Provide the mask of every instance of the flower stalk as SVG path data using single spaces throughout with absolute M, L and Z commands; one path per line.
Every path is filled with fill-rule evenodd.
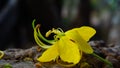
M 91 54 L 96 57 L 101 61 L 102 61 L 107 64 L 108 64 L 110 68 L 114 68 L 113 67 L 112 63 L 105 59 L 104 59 L 98 55 L 94 53 Z

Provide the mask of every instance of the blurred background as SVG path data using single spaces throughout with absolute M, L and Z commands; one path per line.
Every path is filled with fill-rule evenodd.
M 27 48 L 33 46 L 35 43 L 33 35 L 32 23 L 33 19 L 36 19 L 36 24 L 41 24 L 41 33 L 45 34 L 45 32 L 54 27 L 55 28 L 61 27 L 64 31 L 77 27 L 84 26 L 82 25 L 90 26 L 96 29 L 97 30 L 97 34 L 90 40 L 102 40 L 108 43 L 120 44 L 120 21 L 120 0 L 0 0 L 0 50 L 3 50 L 7 48 Z

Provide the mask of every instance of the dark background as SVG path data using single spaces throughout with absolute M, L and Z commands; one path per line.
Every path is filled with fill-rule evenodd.
M 62 18 L 61 14 L 63 3 L 63 1 L 66 1 L 64 0 L 0 0 L 0 50 L 3 50 L 7 48 L 27 48 L 33 46 L 35 43 L 33 36 L 33 32 L 32 25 L 31 26 L 33 19 L 37 19 L 36 20 L 35 24 L 41 24 L 41 30 L 42 34 L 45 34 L 45 32 L 54 27 L 55 28 L 59 27 L 63 29 L 65 31 L 72 28 L 77 27 L 79 27 L 83 25 L 86 25 L 94 27 L 97 31 L 97 33 L 94 37 L 93 40 L 99 40 L 101 39 L 106 41 L 109 30 L 110 26 L 111 28 L 113 27 L 109 25 L 112 23 L 107 24 L 107 26 L 106 27 L 105 23 L 100 24 L 100 27 L 98 24 L 97 26 L 95 25 L 91 22 L 91 18 L 93 18 L 91 15 L 100 17 L 102 11 L 101 10 L 105 10 L 103 8 L 104 7 L 107 5 L 106 3 L 108 3 L 107 0 L 97 0 L 99 1 L 94 0 L 96 2 L 92 2 L 93 0 L 77 0 L 75 1 L 79 1 L 78 8 L 78 13 L 73 21 L 69 21 L 68 19 L 63 19 L 63 16 Z M 113 6 L 108 6 L 106 10 L 111 11 L 111 17 L 115 14 L 111 7 Z M 112 18 L 109 18 L 107 21 L 111 21 Z M 104 6 L 103 6 L 104 2 L 105 1 L 105 4 Z M 99 22 L 104 22 L 103 20 Z M 115 2 L 118 3 L 120 2 Z M 97 18 L 100 19 L 102 18 Z M 92 3 L 91 5 L 91 1 Z M 114 10 L 116 10 L 115 8 Z M 102 2 L 99 2 L 100 1 Z M 105 27 L 107 28 L 104 28 Z

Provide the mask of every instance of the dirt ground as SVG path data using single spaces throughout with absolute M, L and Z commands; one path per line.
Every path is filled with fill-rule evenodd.
M 4 50 L 5 55 L 3 57 L 0 61 L 0 68 L 67 68 L 65 67 L 64 67 L 60 65 L 55 62 L 53 62 L 41 63 L 36 60 L 38 56 L 39 57 L 43 52 L 45 50 L 37 46 L 35 46 L 27 49 L 8 49 Z M 103 58 L 108 60 L 109 61 L 113 64 L 113 68 L 119 68 L 120 66 L 120 46 L 115 44 L 107 44 L 103 41 L 102 40 L 98 41 L 90 41 L 89 43 L 93 48 L 95 53 Z M 70 68 L 111 68 L 108 65 L 101 61 L 97 58 L 92 55 L 84 54 L 83 55 L 82 60 L 76 65 L 72 67 L 67 67 Z

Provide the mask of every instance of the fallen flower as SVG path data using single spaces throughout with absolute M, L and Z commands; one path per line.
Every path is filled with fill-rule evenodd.
M 91 54 L 97 57 L 98 58 L 111 66 L 111 63 L 108 61 L 104 59 L 93 53 L 94 52 L 92 48 L 88 43 L 89 39 L 96 33 L 95 29 L 94 29 L 91 27 L 87 26 L 83 26 L 79 28 L 75 28 L 67 31 L 65 32 L 61 31 L 63 30 L 59 28 L 58 29 L 54 29 L 54 27 L 51 31 L 50 29 L 46 34 L 46 38 L 47 37 L 52 33 L 56 34 L 54 36 L 54 40 L 48 40 L 44 38 L 40 32 L 39 28 L 40 26 L 41 25 L 37 25 L 35 28 L 34 24 L 35 20 L 33 22 L 34 36 L 35 40 L 39 46 L 41 46 L 43 48 L 48 49 L 44 52 L 43 52 L 42 56 L 40 56 L 37 60 L 41 62 L 47 62 L 54 61 L 58 61 L 58 58 L 63 61 L 72 64 L 69 66 L 74 65 L 76 65 L 81 60 L 82 56 L 82 54 L 83 52 L 87 54 Z M 45 41 L 50 44 L 51 44 L 51 46 L 49 45 L 44 44 L 41 40 Z
M 43 62 L 48 62 L 54 60 L 56 60 L 56 58 L 60 57 L 61 60 L 65 62 L 76 64 L 79 62 L 82 57 L 82 52 L 89 53 L 87 54 L 91 54 L 93 53 L 93 49 L 91 47 L 87 42 L 96 32 L 94 29 L 88 26 L 83 26 L 79 28 L 75 28 L 71 30 L 69 30 L 64 33 L 61 31 L 57 29 L 54 29 L 50 31 L 47 32 L 50 32 L 46 34 L 56 33 L 54 34 L 56 34 L 54 40 L 55 40 L 54 44 L 51 45 L 53 46 L 45 46 L 45 44 L 44 44 L 39 40 L 37 38 L 37 43 L 38 41 L 41 43 L 39 44 L 43 46 L 40 46 L 45 48 L 49 47 L 48 48 L 38 59 L 38 61 Z M 34 31 L 34 35 L 38 34 L 36 33 L 38 32 Z M 35 30 L 38 28 L 37 26 Z M 34 36 L 35 38 L 38 36 Z M 56 40 L 57 39 L 59 40 Z

